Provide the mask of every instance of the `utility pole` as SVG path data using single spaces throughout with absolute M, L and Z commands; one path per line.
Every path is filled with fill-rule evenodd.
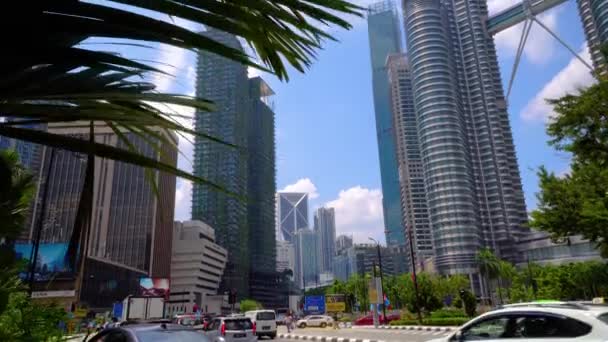
M 422 323 L 422 319 L 420 307 L 419 293 L 417 281 L 416 267 L 415 256 L 412 238 L 412 231 L 411 227 L 408 231 L 409 243 L 410 253 L 412 272 L 412 279 L 414 286 L 416 302 L 416 308 L 418 320 L 421 325 Z
M 383 301 L 382 306 L 383 310 L 383 314 L 385 321 L 385 325 L 386 323 L 386 308 L 384 304 L 383 280 L 383 271 L 382 264 L 381 251 L 379 242 L 374 239 L 370 237 L 369 239 L 375 242 L 376 242 L 377 251 L 377 255 L 379 264 L 379 268 L 381 284 L 381 297 Z

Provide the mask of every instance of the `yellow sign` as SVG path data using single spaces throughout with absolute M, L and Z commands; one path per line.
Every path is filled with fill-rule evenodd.
M 369 302 L 372 303 L 376 303 L 378 296 L 378 292 L 374 279 L 372 279 L 369 283 L 368 288 L 368 292 Z
M 74 317 L 77 318 L 85 318 L 87 313 L 87 310 L 83 308 L 77 308 L 74 312 Z
M 345 312 L 346 310 L 345 295 L 339 294 L 334 294 L 330 295 L 326 295 L 325 297 L 326 305 L 326 311 L 329 312 Z
M 604 304 L 605 302 L 605 301 L 603 297 L 595 297 L 597 298 L 593 298 L 592 303 L 595 304 Z

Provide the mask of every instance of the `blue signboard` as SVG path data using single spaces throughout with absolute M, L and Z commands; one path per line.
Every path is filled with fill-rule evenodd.
M 319 315 L 325 313 L 325 296 L 306 296 L 304 304 L 304 313 L 307 315 Z
M 112 315 L 118 319 L 120 320 L 122 316 L 123 307 L 123 303 L 121 302 L 115 302 L 113 305 Z
M 68 248 L 68 243 L 40 243 L 38 253 L 34 276 L 34 280 L 43 282 L 55 278 L 74 277 L 72 270 L 66 261 L 66 255 Z M 16 254 L 16 258 L 24 260 L 29 263 L 33 253 L 33 246 L 29 243 L 15 243 L 14 248 Z M 23 281 L 30 275 L 28 275 L 29 267 L 23 270 L 19 275 Z

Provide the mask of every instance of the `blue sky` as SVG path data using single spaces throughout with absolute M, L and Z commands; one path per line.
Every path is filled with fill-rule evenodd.
M 353 234 L 360 243 L 370 236 L 384 240 L 381 204 L 380 178 L 371 87 L 371 76 L 366 21 L 355 18 L 353 31 L 335 31 L 339 43 L 328 43 L 319 54 L 316 63 L 303 75 L 292 69 L 289 82 L 281 82 L 269 75 L 262 75 L 275 91 L 277 158 L 277 188 L 281 190 L 310 192 L 310 209 L 324 205 L 335 206 L 338 233 Z M 544 128 L 551 111 L 542 99 L 559 96 L 591 82 L 588 70 L 544 30 L 537 26 L 532 30 L 508 105 L 528 209 L 534 209 L 536 202 L 534 195 L 537 190 L 536 168 L 543 164 L 557 173 L 568 172 L 568 155 L 556 152 L 547 146 Z M 540 16 L 540 20 L 555 31 L 586 58 L 584 37 L 575 2 L 571 1 Z M 164 48 L 158 58 L 177 66 L 177 80 L 159 79 L 163 90 L 192 93 L 194 76 L 194 56 L 172 49 Z M 521 25 L 498 34 L 495 38 L 505 88 L 511 72 L 521 30 Z M 179 179 L 176 197 L 176 219 L 189 219 L 190 197 L 190 184 Z M 489 0 L 489 7 L 493 13 L 519 0 Z M 183 140 L 182 148 L 188 156 L 192 148 Z M 186 158 L 180 158 L 180 167 L 191 168 Z M 356 1 L 366 6 L 371 1 Z

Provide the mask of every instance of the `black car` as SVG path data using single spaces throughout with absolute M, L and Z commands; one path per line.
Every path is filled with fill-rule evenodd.
M 90 342 L 159 342 L 165 341 L 170 342 L 209 342 L 209 339 L 199 331 L 176 324 L 159 323 L 161 324 L 143 324 L 125 325 L 118 327 L 104 330 L 90 339 Z

